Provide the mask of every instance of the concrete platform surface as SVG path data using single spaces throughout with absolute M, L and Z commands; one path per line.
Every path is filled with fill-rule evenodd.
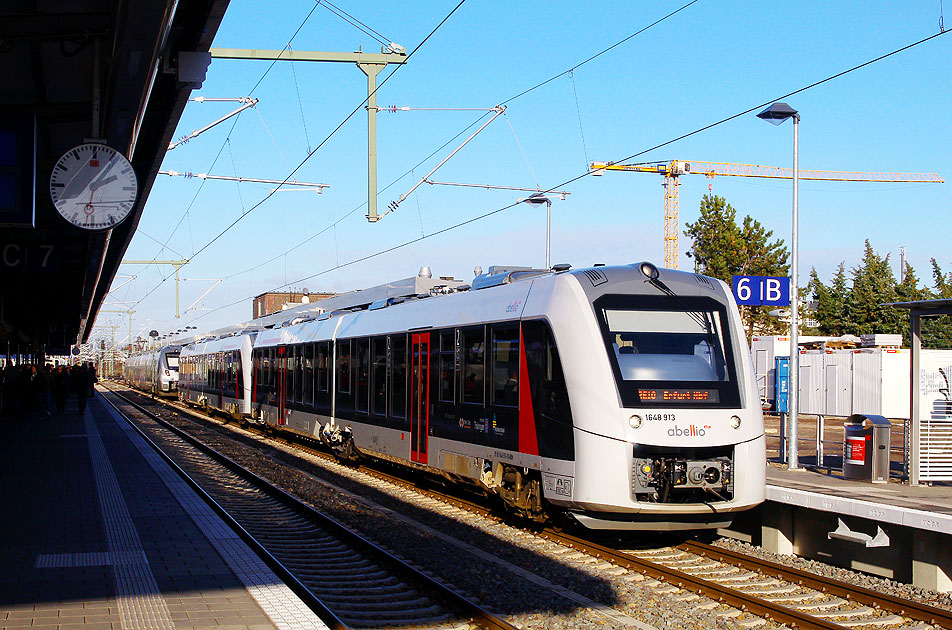
M 29 627 L 68 630 L 193 628 L 266 629 L 327 628 L 319 618 L 202 502 L 170 467 L 97 394 L 89 403 L 84 416 L 79 415 L 75 398 L 70 399 L 63 414 L 44 419 L 29 416 L 0 424 L 5 439 L 0 444 L 0 629 Z

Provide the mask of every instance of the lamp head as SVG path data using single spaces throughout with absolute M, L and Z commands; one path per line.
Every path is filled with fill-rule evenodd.
M 779 102 L 772 105 L 757 114 L 757 117 L 775 125 L 779 125 L 789 118 L 793 118 L 798 122 L 800 114 L 786 103 Z

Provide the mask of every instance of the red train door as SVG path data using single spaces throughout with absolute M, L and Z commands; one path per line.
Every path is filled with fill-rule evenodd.
M 429 358 L 430 332 L 424 333 L 412 333 L 411 341 L 410 402 L 411 461 L 417 462 L 427 464 L 427 444 L 429 401 Z
M 276 358 L 277 370 L 275 382 L 276 392 L 276 402 L 278 409 L 276 424 L 283 427 L 286 423 L 286 396 L 287 390 L 286 386 L 287 378 L 287 347 L 280 345 L 277 349 L 277 356 Z

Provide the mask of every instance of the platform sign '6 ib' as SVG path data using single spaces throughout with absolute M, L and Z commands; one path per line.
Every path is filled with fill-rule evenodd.
M 744 305 L 762 305 L 785 306 L 790 304 L 790 278 L 784 277 L 740 276 L 734 275 L 732 279 L 732 288 L 736 303 Z

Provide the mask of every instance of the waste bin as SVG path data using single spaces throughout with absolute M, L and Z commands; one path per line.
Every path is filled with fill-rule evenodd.
M 887 483 L 889 478 L 890 438 L 891 423 L 883 416 L 868 414 L 854 414 L 848 417 L 844 426 L 845 432 L 843 449 L 843 462 L 844 478 L 871 481 L 875 483 Z

